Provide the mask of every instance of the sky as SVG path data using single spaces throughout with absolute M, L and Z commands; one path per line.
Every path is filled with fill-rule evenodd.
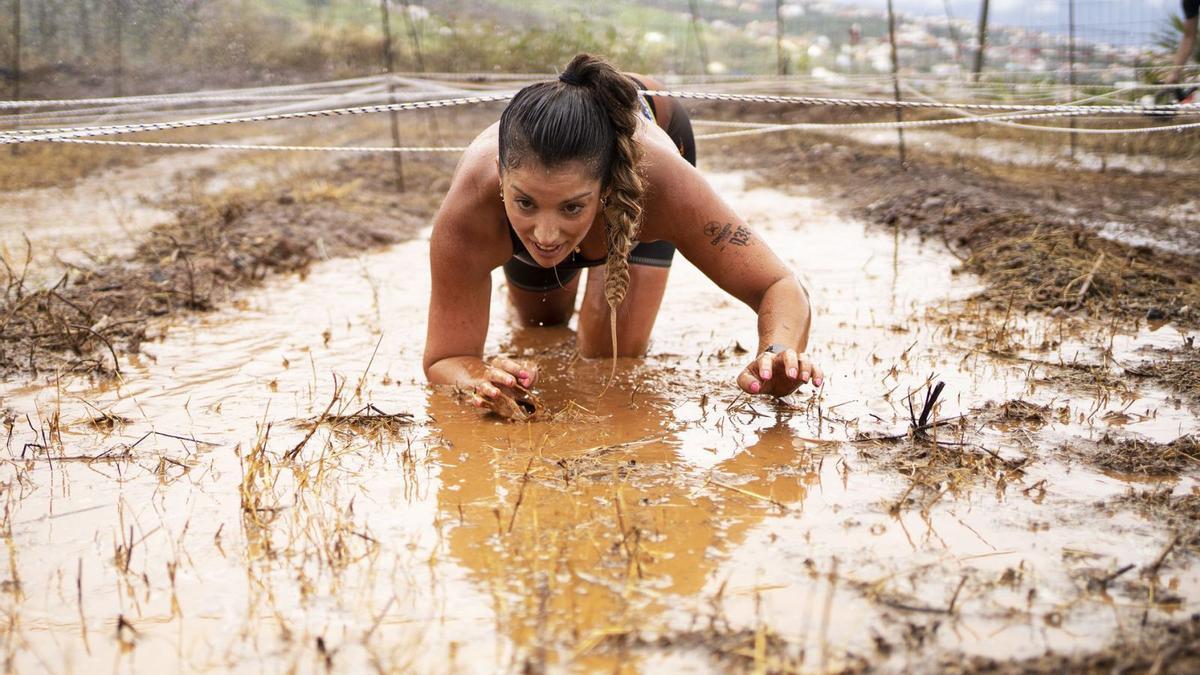
M 1181 0 L 1075 0 L 1077 32 L 1080 36 L 1124 43 L 1137 43 L 1147 39 L 1173 13 L 1181 15 Z M 990 21 L 1000 24 L 1027 27 L 1056 32 L 1066 32 L 1068 21 L 1068 0 L 990 0 Z M 893 0 L 896 10 L 903 13 L 945 15 L 946 0 Z M 951 11 L 956 18 L 978 19 L 981 2 L 977 0 L 950 0 Z M 885 11 L 887 0 L 825 0 L 840 5 L 862 7 Z

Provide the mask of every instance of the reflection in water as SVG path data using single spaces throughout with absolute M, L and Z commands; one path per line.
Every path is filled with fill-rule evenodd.
M 440 485 L 437 500 L 450 554 L 467 569 L 476 583 L 492 594 L 499 628 L 510 636 L 518 659 L 539 665 L 601 638 L 669 630 L 681 600 L 698 596 L 732 550 L 742 544 L 748 531 L 782 509 L 801 509 L 805 492 L 802 459 L 786 423 L 775 423 L 760 433 L 758 442 L 704 472 L 677 451 L 684 441 L 670 412 L 679 402 L 657 393 L 664 377 L 643 373 L 635 405 L 615 394 L 600 400 L 563 377 L 547 386 L 542 396 L 566 406 L 553 422 L 532 423 L 523 428 L 496 422 L 480 424 L 478 416 L 445 396 L 430 397 L 428 415 L 435 420 L 447 445 L 439 451 Z M 566 363 L 551 360 L 543 368 L 566 369 Z M 516 338 L 511 346 L 520 351 L 529 347 Z M 569 405 L 578 400 L 590 409 Z

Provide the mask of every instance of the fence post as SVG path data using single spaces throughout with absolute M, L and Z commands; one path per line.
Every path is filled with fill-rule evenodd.
M 1077 97 L 1075 86 L 1076 82 L 1076 63 L 1075 14 L 1075 0 L 1069 0 L 1068 4 L 1069 16 L 1069 86 L 1070 98 L 1073 102 Z M 1075 161 L 1077 139 L 1074 131 L 1077 125 L 1077 120 L 1076 116 L 1070 116 L 1069 122 L 1072 133 L 1069 134 L 1070 150 L 1070 160 Z
M 696 39 L 702 66 L 702 74 L 707 75 L 709 71 L 709 60 L 708 55 L 701 31 L 700 24 L 700 15 L 697 0 L 689 0 L 689 7 L 691 15 L 691 21 L 692 29 Z
M 11 56 L 13 67 L 12 100 L 20 101 L 21 91 L 22 68 L 21 61 L 21 0 L 13 0 L 13 52 Z M 13 143 L 11 147 L 11 153 L 14 157 L 19 154 L 19 144 Z M 13 120 L 20 120 L 20 108 L 13 108 Z M 14 124 L 14 128 L 19 127 L 19 123 Z
M 382 26 L 384 39 L 383 46 L 383 54 L 389 79 L 387 87 L 389 104 L 395 104 L 394 91 L 394 82 L 392 78 L 394 71 L 394 61 L 390 25 L 389 0 L 380 0 Z M 401 152 L 393 152 L 392 156 L 398 190 L 403 193 L 406 189 Z M 401 145 L 397 111 L 393 110 L 390 113 L 390 125 L 393 147 L 397 149 Z
M 777 74 L 783 76 L 788 75 L 788 62 L 782 44 L 785 32 L 784 20 L 782 14 L 782 6 L 783 0 L 776 0 L 775 5 L 776 27 Z
M 897 104 L 901 101 L 898 70 L 898 60 L 895 31 L 895 17 L 892 0 L 887 1 L 889 37 L 891 53 L 894 95 Z M 906 154 L 903 127 L 897 127 L 899 158 L 902 167 L 907 168 Z M 897 123 L 903 122 L 903 114 L 900 107 L 896 106 L 895 111 Z
M 947 21 L 947 25 L 948 31 L 955 46 L 955 62 L 958 67 L 962 68 L 962 45 L 961 38 L 954 24 L 954 18 L 949 0 L 943 0 Z
M 123 26 L 125 18 L 124 13 L 124 0 L 113 0 L 112 10 L 113 14 L 113 23 L 115 50 L 115 61 L 114 65 L 115 75 L 115 96 L 123 96 L 123 72 L 124 68 L 123 57 Z
M 987 33 L 989 6 L 989 0 L 982 0 L 981 10 L 977 34 L 977 50 L 975 56 L 973 71 L 973 78 L 976 83 L 979 79 L 983 68 L 987 37 Z

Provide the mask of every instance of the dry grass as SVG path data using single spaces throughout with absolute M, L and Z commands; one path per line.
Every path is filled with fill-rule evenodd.
M 1169 443 L 1159 444 L 1137 439 L 1127 439 L 1115 440 L 1106 435 L 1098 444 L 1094 452 L 1084 455 L 1089 462 L 1103 469 L 1119 473 L 1158 476 L 1176 475 L 1190 468 L 1200 465 L 1200 439 L 1194 436 L 1183 436 Z
M 1052 422 L 1067 423 L 1070 419 L 1070 409 L 1066 406 L 1040 405 L 1020 399 L 1014 399 L 998 404 L 991 403 L 973 411 L 973 418 L 984 423 L 1000 427 L 1018 427 L 1036 429 Z
M 102 148 L 95 146 L 59 143 L 29 143 L 20 145 L 16 155 L 12 154 L 12 145 L 0 149 L 5 159 L 0 162 L 0 193 L 27 189 L 68 186 L 95 172 L 120 167 L 137 165 L 155 156 L 161 155 L 162 151 L 130 147 Z
M 1172 488 L 1166 488 L 1140 491 L 1131 489 L 1122 497 L 1109 503 L 1109 506 L 1120 506 L 1130 508 L 1138 512 L 1151 522 L 1173 532 L 1177 538 L 1177 549 L 1193 553 L 1200 552 L 1200 495 L 1194 494 L 1175 495 Z
M 1138 249 L 1103 238 L 1077 227 L 1048 224 L 1022 236 L 997 241 L 973 251 L 964 268 L 983 276 L 988 285 L 982 296 L 1001 306 L 1014 298 L 1021 309 L 1047 311 L 1059 308 L 1072 311 L 1081 309 L 1098 318 L 1117 316 L 1135 320 L 1153 313 L 1185 322 L 1195 321 L 1200 314 L 1200 266 L 1195 259 L 1144 249 Z
M 0 279 L 5 291 L 0 300 L 0 375 L 65 371 L 106 374 L 118 371 L 121 352 L 136 352 L 147 335 L 150 319 L 190 311 L 207 311 L 221 305 L 238 289 L 258 282 L 271 273 L 302 272 L 314 262 L 383 246 L 412 235 L 432 213 L 434 199 L 426 192 L 395 193 L 372 177 L 376 166 L 366 161 L 326 174 L 312 174 L 282 189 L 235 190 L 182 207 L 175 221 L 152 229 L 132 255 L 88 268 L 73 268 L 50 288 L 30 289 L 25 279 L 32 253 L 14 264 L 4 259 Z M 437 175 L 444 168 L 435 163 L 419 173 Z M 401 207 L 395 210 L 381 208 L 381 202 Z
M 1194 338 L 1188 338 L 1187 344 L 1181 348 L 1168 353 L 1168 357 L 1149 364 L 1126 368 L 1125 372 L 1136 377 L 1143 378 L 1163 383 L 1177 391 L 1195 398 L 1200 397 L 1200 350 L 1194 346 Z

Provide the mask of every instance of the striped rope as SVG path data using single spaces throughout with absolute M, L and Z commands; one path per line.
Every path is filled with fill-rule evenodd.
M 512 93 L 457 98 L 310 111 L 304 111 L 213 119 L 203 119 L 87 128 L 87 127 L 29 130 L 21 134 L 0 131 L 0 145 L 44 141 L 56 141 L 71 138 L 80 138 L 199 127 L 218 126 L 242 123 L 341 116 L 440 108 L 490 102 L 506 101 L 512 98 Z
M 1115 114 L 1171 115 L 1200 113 L 1199 105 L 1125 106 L 1036 105 L 946 103 L 922 101 L 892 101 L 881 99 L 856 99 L 796 96 L 785 96 L 648 90 L 642 93 L 654 96 L 690 99 L 788 104 L 818 106 L 822 105 L 886 109 L 905 108 L 999 111 L 1012 111 L 1014 115 L 991 117 L 1008 121 L 1036 117 L 1064 117 Z M 64 142 L 69 139 L 268 121 L 353 115 L 438 108 L 509 100 L 514 94 L 503 93 L 456 98 L 309 111 L 138 124 L 29 130 L 18 132 L 0 132 L 0 145 L 46 141 Z M 978 118 L 954 118 L 946 120 L 931 120 L 899 122 L 838 123 L 836 128 L 909 128 L 971 123 L 978 123 Z M 831 124 L 799 123 L 782 125 L 768 125 L 771 130 L 832 128 Z M 708 139 L 767 133 L 768 126 L 743 131 L 709 135 Z M 1185 124 L 1171 127 L 1153 127 L 1134 130 L 1118 130 L 1136 133 L 1187 128 Z
M 1087 115 L 1096 114 L 1130 113 L 1150 115 L 1200 114 L 1200 105 L 1140 105 L 1094 106 L 1008 104 L 960 103 L 936 103 L 920 101 L 898 101 L 882 99 L 841 98 L 696 92 L 678 92 L 654 90 L 648 90 L 641 93 L 649 96 L 701 100 L 734 101 L 745 102 L 890 109 L 898 108 L 919 109 L 952 109 L 1004 112 L 1076 112 Z
M 93 105 L 157 102 L 168 102 L 184 98 L 213 97 L 230 96 L 234 100 L 248 100 L 252 94 L 263 95 L 286 92 L 345 87 L 384 81 L 389 76 L 377 75 L 358 78 L 313 83 L 236 89 L 214 90 L 161 94 L 95 98 L 61 99 L 0 100 L 0 109 L 50 107 L 67 107 Z
M 314 146 L 198 143 L 101 140 L 72 138 L 65 139 L 52 139 L 48 142 L 113 146 L 167 148 L 194 149 L 215 149 L 238 150 L 319 152 L 386 153 L 452 153 L 465 151 L 468 146 L 415 146 L 393 147 L 365 146 Z

